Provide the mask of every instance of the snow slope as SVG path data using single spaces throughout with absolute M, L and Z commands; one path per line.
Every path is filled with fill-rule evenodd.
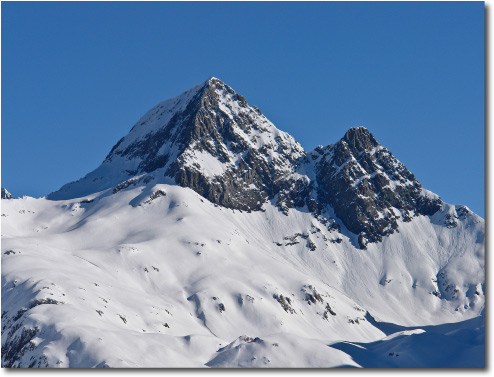
M 81 200 L 54 201 L 29 198 L 2 201 L 2 339 L 4 366 L 79 367 L 161 367 L 288 366 L 309 367 L 366 366 L 350 349 L 328 345 L 344 342 L 364 344 L 392 343 L 370 318 L 407 326 L 421 326 L 461 321 L 479 316 L 484 307 L 483 282 L 483 221 L 471 213 L 454 227 L 445 227 L 439 214 L 433 220 L 423 217 L 402 225 L 401 231 L 364 251 L 355 248 L 350 238 L 343 236 L 341 243 L 328 242 L 335 236 L 308 212 L 292 211 L 286 216 L 270 203 L 263 212 L 245 213 L 213 205 L 190 189 L 161 184 L 126 188 L 114 194 L 109 190 Z M 295 233 L 308 234 L 317 249 L 311 251 L 302 237 L 295 237 L 303 242 L 286 246 Z M 454 296 L 446 286 L 454 286 Z M 465 234 L 464 228 L 476 230 Z M 431 294 L 437 290 L 441 297 Z

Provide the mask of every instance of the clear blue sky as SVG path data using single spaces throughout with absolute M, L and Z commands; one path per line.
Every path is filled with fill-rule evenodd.
M 1 88 L 2 184 L 15 195 L 43 196 L 72 180 L 78 179 L 98 166 L 112 147 L 150 107 L 213 76 L 218 77 L 244 96 L 250 104 L 258 106 L 277 127 L 292 134 L 307 150 L 337 141 L 351 126 L 365 126 L 411 170 L 426 188 L 438 194 L 447 202 L 466 205 L 484 217 L 484 2 L 351 3 L 59 3 L 2 2 Z

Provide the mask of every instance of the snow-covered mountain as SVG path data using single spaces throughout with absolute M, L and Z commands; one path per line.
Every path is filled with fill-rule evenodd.
M 2 364 L 10 367 L 203 367 L 484 366 L 484 220 L 464 206 L 447 204 L 423 187 L 405 167 L 363 127 L 353 128 L 334 144 L 307 152 L 291 136 L 277 129 L 256 107 L 249 106 L 244 98 L 220 80 L 213 78 L 153 108 L 116 144 L 99 167 L 76 182 L 69 183 L 47 197 L 2 200 Z
M 137 177 L 143 182 L 158 182 L 165 175 L 184 187 L 189 187 L 212 202 L 229 208 L 245 210 L 259 210 L 283 177 L 294 171 L 297 159 L 307 155 L 302 147 L 289 135 L 275 128 L 257 108 L 249 106 L 244 98 L 218 79 L 212 78 L 174 98 L 161 103 L 144 115 L 128 134 L 114 146 L 105 160 L 98 168 L 80 180 L 66 185 L 47 198 L 55 200 L 79 197 L 109 188 L 129 179 L 134 182 Z

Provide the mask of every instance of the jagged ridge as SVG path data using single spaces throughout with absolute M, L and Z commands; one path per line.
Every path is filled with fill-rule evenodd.
M 217 205 L 240 210 L 259 211 L 266 201 L 274 199 L 279 208 L 286 213 L 292 208 L 305 208 L 318 216 L 334 212 L 346 228 L 359 236 L 359 246 L 365 249 L 368 242 L 377 242 L 397 229 L 399 217 L 408 222 L 416 215 L 431 215 L 441 208 L 442 202 L 439 197 L 424 194 L 422 187 L 413 175 L 385 148 L 380 145 L 369 131 L 362 127 L 351 128 L 336 144 L 317 148 L 309 154 L 288 134 L 278 130 L 257 108 L 249 106 L 244 97 L 218 79 L 210 78 L 206 82 L 156 106 L 143 116 L 126 136 L 113 147 L 101 166 L 82 179 L 65 185 L 58 191 L 49 195 L 48 199 L 65 199 L 79 197 L 114 187 L 126 187 L 130 185 L 165 182 L 168 177 L 181 186 L 190 188 Z
M 385 148 L 380 145 L 372 134 L 365 127 L 357 127 L 349 130 L 340 141 L 333 145 L 325 148 L 316 148 L 310 155 L 316 170 L 318 185 L 318 196 L 321 201 L 332 206 L 336 214 L 348 229 L 359 236 L 359 244 L 361 248 L 365 248 L 368 242 L 381 242 L 382 237 L 393 233 L 398 227 L 397 219 L 401 218 L 406 222 L 410 221 L 415 215 L 432 215 L 442 207 L 442 202 L 440 198 L 424 194 L 422 187 L 414 175 Z

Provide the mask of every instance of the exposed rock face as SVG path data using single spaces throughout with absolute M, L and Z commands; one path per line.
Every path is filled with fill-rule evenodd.
M 111 188 L 115 193 L 132 185 L 154 183 L 169 177 L 183 187 L 188 187 L 215 204 L 236 210 L 259 211 L 267 200 L 273 200 L 284 213 L 294 208 L 304 208 L 321 218 L 322 213 L 335 213 L 348 230 L 358 235 L 360 247 L 365 248 L 368 242 L 377 242 L 397 229 L 399 217 L 408 222 L 416 215 L 431 215 L 441 208 L 442 202 L 438 197 L 425 191 L 413 175 L 385 148 L 381 146 L 366 128 L 351 128 L 337 144 L 317 148 L 309 154 L 288 134 L 278 130 L 256 107 L 249 106 L 244 97 L 216 78 L 212 79 L 154 107 L 112 149 L 101 166 L 80 180 L 63 186 L 60 190 L 49 195 L 48 199 L 64 199 L 82 196 Z M 337 225 L 334 220 L 325 215 L 325 220 Z
M 367 243 L 381 241 L 382 237 L 393 233 L 398 227 L 397 221 L 400 217 L 405 221 L 410 221 L 415 215 L 431 215 L 441 208 L 442 202 L 438 197 L 432 197 L 425 195 L 421 186 L 412 173 L 385 148 L 380 145 L 369 131 L 362 127 L 350 129 L 340 141 L 333 145 L 323 148 L 316 148 L 311 154 L 311 158 L 315 163 L 317 175 L 319 200 L 332 206 L 336 214 L 350 231 L 359 235 L 359 243 L 361 248 L 365 248 Z
M 1 188 L 1 199 L 13 199 L 13 197 L 5 188 Z
M 178 185 L 190 188 L 215 204 L 230 208 L 250 211 L 259 210 L 264 202 L 274 196 L 284 184 L 283 178 L 296 169 L 298 159 L 306 155 L 304 149 L 289 135 L 279 130 L 255 107 L 250 107 L 244 98 L 218 79 L 212 78 L 203 84 L 157 106 L 145 115 L 133 128 L 130 133 L 115 145 L 101 166 L 82 180 L 65 186 L 48 198 L 59 199 L 67 197 L 63 191 L 71 192 L 75 186 L 84 186 L 91 177 L 93 182 L 106 179 L 101 175 L 111 167 L 122 173 L 120 182 L 134 176 L 158 171 L 165 176 L 172 177 Z M 101 185 L 98 189 L 107 188 Z
M 273 197 L 286 174 L 293 172 L 296 159 L 306 154 L 303 148 L 289 135 L 279 131 L 266 119 L 258 109 L 249 107 L 245 99 L 219 80 L 211 79 L 191 102 L 184 113 L 177 116 L 177 122 L 187 129 L 180 142 L 180 155 L 167 169 L 165 174 L 174 178 L 177 183 L 184 187 L 189 187 L 212 202 L 225 207 L 249 211 L 259 210 L 266 199 Z

